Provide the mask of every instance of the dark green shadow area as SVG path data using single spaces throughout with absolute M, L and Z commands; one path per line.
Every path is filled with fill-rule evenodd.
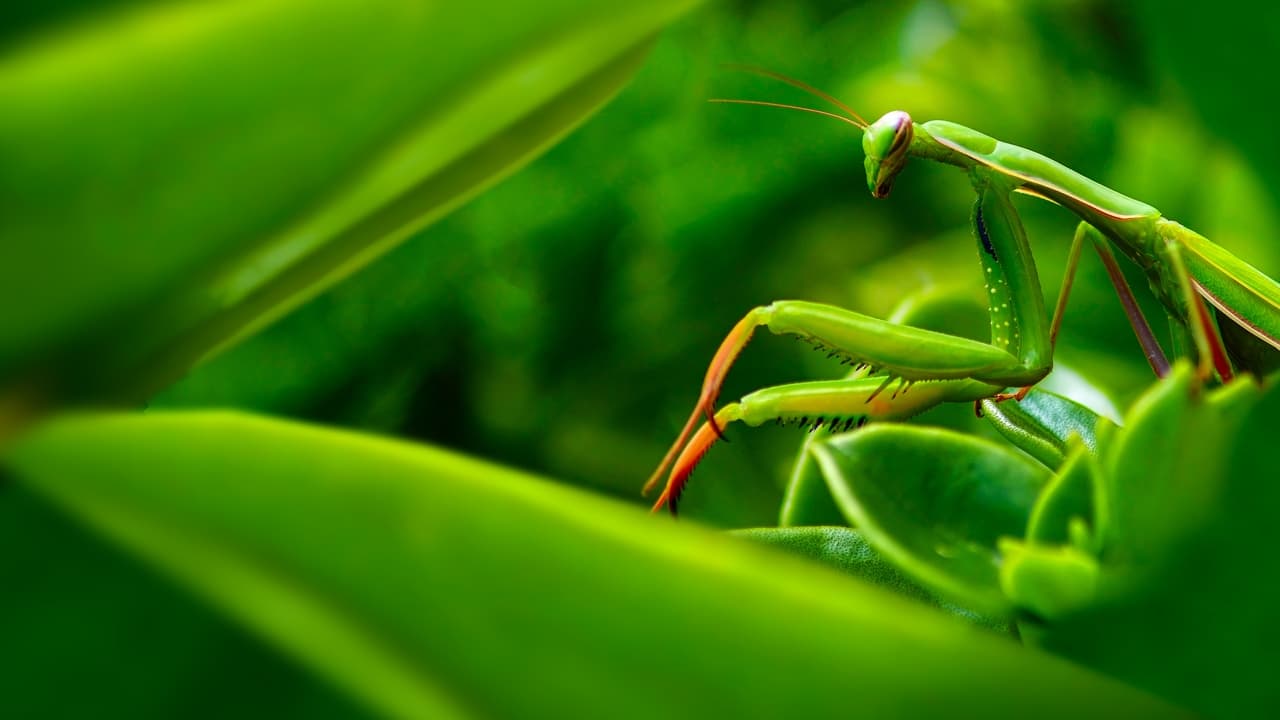
M 97 539 L 18 485 L 0 479 L 0 586 L 4 587 L 0 629 L 4 642 L 0 663 L 0 716 L 11 718 L 204 718 L 299 717 L 333 720 L 370 717 L 342 695 L 259 643 L 255 638 L 151 572 L 149 568 Z

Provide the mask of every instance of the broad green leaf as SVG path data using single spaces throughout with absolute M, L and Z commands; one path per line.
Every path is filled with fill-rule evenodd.
M 977 625 L 1006 634 L 1012 630 L 1009 622 L 986 617 L 941 598 L 905 576 L 893 565 L 885 560 L 867 541 L 859 531 L 844 526 L 811 526 L 805 527 L 752 528 L 730 531 L 731 535 L 770 545 L 818 562 L 901 595 L 926 602 Z
M 11 451 L 7 466 L 18 478 L 217 603 L 385 714 L 405 716 L 551 716 L 566 711 L 609 717 L 807 716 L 857 712 L 871 717 L 914 717 L 944 713 L 1003 717 L 1076 717 L 1083 713 L 1152 717 L 1178 711 L 1101 677 L 994 637 L 867 584 L 716 534 L 677 525 L 603 499 L 437 450 L 369 437 L 226 413 L 72 416 L 44 425 Z
M 0 624 L 5 649 L 0 655 L 0 708 L 5 718 L 188 718 L 195 720 L 240 717 L 307 718 L 317 720 L 360 720 L 371 717 L 369 711 L 305 668 L 266 645 L 246 629 L 158 575 L 140 559 L 112 545 L 17 482 L 0 482 L 0 578 L 5 586 Z
M 755 528 L 730 531 L 731 535 L 770 545 L 816 561 L 904 596 L 936 604 L 935 596 L 906 577 L 894 566 L 882 558 L 859 532 L 848 527 L 830 526 L 812 526 L 784 528 Z
M 581 0 L 553 0 L 532 6 L 496 1 L 476 5 L 399 0 L 316 2 L 126 4 L 21 38 L 0 62 L 0 212 L 0 304 L 24 310 L 4 315 L 0 328 L 0 375 L 0 404 L 39 405 L 82 400 L 135 402 L 210 354 L 315 294 L 501 177 L 559 138 L 613 94 L 635 69 L 653 35 L 694 0 L 608 6 Z
M 1117 433 L 1105 456 L 1106 502 L 1108 510 L 1107 535 L 1102 538 L 1103 559 L 1111 563 L 1145 566 L 1155 562 L 1177 561 L 1168 556 L 1169 546 L 1190 528 L 1198 526 L 1212 513 L 1223 479 L 1221 466 L 1234 429 L 1261 392 L 1249 378 L 1214 392 L 1212 402 L 1205 402 L 1206 390 L 1195 380 L 1187 363 L 1176 365 L 1171 375 L 1142 396 L 1127 415 L 1125 428 Z
M 1082 663 L 1192 707 L 1211 717 L 1270 717 L 1280 706 L 1280 689 L 1273 681 L 1274 669 L 1280 661 L 1280 633 L 1274 620 L 1280 604 L 1280 583 L 1274 574 L 1276 509 L 1280 506 L 1280 487 L 1275 482 L 1274 435 L 1280 424 L 1280 393 L 1273 385 L 1262 398 L 1251 380 L 1212 392 L 1199 407 L 1212 409 L 1216 418 L 1201 424 L 1202 433 L 1183 433 L 1173 426 L 1175 440 L 1186 445 L 1185 451 L 1164 445 L 1159 432 L 1171 429 L 1164 414 L 1195 420 L 1197 409 L 1180 408 L 1181 398 L 1173 397 L 1186 383 L 1177 377 L 1148 394 L 1140 421 L 1153 427 L 1136 433 L 1125 461 L 1148 470 L 1154 512 L 1162 507 L 1179 514 L 1175 528 L 1155 526 L 1165 539 L 1160 559 L 1148 562 L 1141 583 L 1124 582 L 1118 586 L 1109 575 L 1120 570 L 1103 566 L 1104 601 L 1084 612 L 1047 626 L 1037 639 L 1042 645 Z M 1180 507 L 1181 493 L 1198 505 L 1194 513 Z M 1195 460 L 1194 455 L 1204 453 L 1213 459 L 1205 465 Z M 1171 463 L 1156 453 L 1175 454 Z M 1129 519 L 1149 520 L 1129 512 Z M 1146 447 L 1145 465 L 1138 463 Z M 1212 431 L 1220 423 L 1222 434 Z
M 928 588 L 977 611 L 994 615 L 1007 614 L 1010 605 L 999 588 L 997 540 L 1002 536 L 1023 537 L 1036 497 L 1050 478 L 1046 468 L 1005 446 L 944 430 L 895 425 L 873 426 L 814 446 L 813 450 L 836 500 L 852 525 L 862 531 L 870 543 L 903 571 Z

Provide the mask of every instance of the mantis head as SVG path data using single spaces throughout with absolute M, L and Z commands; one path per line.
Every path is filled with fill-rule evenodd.
M 913 123 L 909 115 L 902 111 L 890 111 L 864 129 L 863 144 L 868 187 L 872 195 L 877 198 L 888 197 L 893 182 L 906 163 L 913 136 Z
M 854 126 L 863 131 L 863 145 L 868 186 L 873 196 L 877 198 L 887 197 L 898 174 L 906 164 L 914 133 L 914 125 L 908 113 L 901 111 L 890 111 L 873 123 L 869 123 L 849 106 L 832 96 L 800 81 L 766 69 L 734 65 L 729 68 L 776 79 L 826 101 L 843 111 L 843 115 L 813 108 L 767 101 L 714 98 L 709 102 L 767 106 L 827 116 Z

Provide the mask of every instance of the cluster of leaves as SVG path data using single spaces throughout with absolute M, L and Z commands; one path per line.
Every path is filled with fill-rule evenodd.
M 1265 527 L 1266 493 L 1248 480 L 1267 475 L 1264 435 L 1280 413 L 1280 393 L 1248 378 L 1208 392 L 1184 364 L 1136 401 L 1121 426 L 1066 398 L 1036 389 L 1020 404 L 984 401 L 982 408 L 1008 442 L 995 442 L 941 428 L 883 425 L 830 438 L 820 431 L 806 443 L 792 474 L 779 528 L 747 531 L 746 536 L 793 550 L 904 594 L 924 600 L 978 624 L 1021 637 L 1024 642 L 1050 648 L 1201 711 L 1233 717 L 1275 707 L 1280 698 L 1257 670 L 1256 659 L 1272 654 L 1274 638 L 1247 630 L 1248 623 L 1263 624 L 1280 588 L 1247 568 L 1265 566 L 1271 550 L 1254 534 Z M 912 303 L 902 322 L 926 322 L 955 313 L 949 298 L 931 297 Z M 1226 588 L 1249 588 L 1231 604 L 1244 623 L 1201 615 Z
M 1265 235 L 1270 209 L 1239 155 L 1217 147 L 1178 110 L 1109 117 L 1135 76 L 1107 80 L 1054 68 L 1093 62 L 1034 41 L 1056 17 L 1066 29 L 1118 21 L 1090 2 L 1024 13 L 993 4 L 923 2 L 847 9 L 777 1 L 706 10 L 660 43 L 632 91 L 566 144 L 429 233 L 418 233 L 562 137 L 615 93 L 645 59 L 658 30 L 694 3 L 677 0 L 608 7 L 576 0 L 483 9 L 382 0 L 357 3 L 65 3 L 18 9 L 3 26 L 0 111 L 0 439 L 7 482 L 0 493 L 6 656 L 0 706 L 15 716 L 63 714 L 549 715 L 570 706 L 592 716 L 829 714 L 852 706 L 869 715 L 1175 715 L 1179 710 L 1114 678 L 1199 710 L 1233 713 L 1273 706 L 1264 675 L 1276 589 L 1260 581 L 1270 488 L 1238 480 L 1261 476 L 1277 402 L 1243 386 L 1206 395 L 1182 376 L 1144 396 L 1123 430 L 1099 431 L 1087 411 L 1042 394 L 1013 425 L 1039 465 L 1003 446 L 938 430 L 888 428 L 814 444 L 797 466 L 782 524 L 853 522 L 859 528 L 761 529 L 746 534 L 820 556 L 859 580 L 715 533 L 652 521 L 623 504 L 441 450 L 267 417 L 179 408 L 224 404 L 431 439 L 627 495 L 690 398 L 666 391 L 673 376 L 697 377 L 704 350 L 748 306 L 803 285 L 807 296 L 884 314 L 915 267 L 930 267 L 931 284 L 952 285 L 972 247 L 948 233 L 966 218 L 962 182 L 927 172 L 894 210 L 846 207 L 860 182 L 845 128 L 705 112 L 714 61 L 752 59 L 884 109 L 910 97 L 917 115 L 956 118 L 1065 158 L 1128 152 L 1114 167 L 1126 190 L 1162 202 L 1192 178 L 1212 217 L 1196 225 L 1217 239 Z M 728 483 L 789 438 L 778 437 L 699 478 L 721 495 L 685 505 L 713 523 L 759 524 L 778 495 Z M 1142 374 L 1107 354 L 1115 328 L 1102 323 L 1063 346 L 1065 357 L 1134 397 Z M 1142 152 L 1176 143 L 1211 163 L 1209 184 L 1184 165 L 1142 176 Z M 97 531 L 220 609 L 214 616 L 73 525 Z M 920 598 L 1101 671 L 1110 679 L 939 613 Z M 248 627 L 325 680 L 315 681 L 234 628 Z M 750 262 L 768 269 L 755 284 L 707 279 Z M 74 407 L 147 401 L 151 412 L 73 414 Z M 321 291 L 415 233 L 406 246 L 336 290 Z M 1104 70 L 1126 64 L 1092 39 Z M 739 378 L 759 383 L 770 351 Z M 851 290 L 846 267 L 870 265 Z M 1093 442 L 1070 445 L 1068 424 Z M 1159 23 L 1132 25 L 1159 38 Z M 174 385 L 194 364 L 223 353 Z

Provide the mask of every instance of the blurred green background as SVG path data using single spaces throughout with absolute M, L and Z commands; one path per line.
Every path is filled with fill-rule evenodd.
M 156 398 L 153 407 L 232 406 L 417 439 L 490 458 L 638 502 L 637 490 L 689 413 L 709 359 L 727 330 L 752 306 L 789 298 L 828 302 L 883 317 L 907 294 L 932 285 L 968 289 L 980 301 L 982 288 L 969 226 L 972 190 L 958 170 L 924 164 L 912 165 L 887 201 L 875 201 L 866 190 L 859 136 L 846 124 L 798 113 L 706 104 L 709 97 L 758 98 L 818 106 L 821 102 L 767 79 L 731 72 L 722 64 L 740 61 L 784 72 L 833 93 L 870 117 L 903 108 L 919 119 L 950 119 L 1046 154 L 1157 207 L 1267 270 L 1280 270 L 1271 205 L 1241 157 L 1206 131 L 1150 65 L 1133 16 L 1107 3 L 758 3 L 711 7 L 670 29 L 628 89 L 586 125 L 529 167 L 299 311 L 200 369 Z M 766 525 L 773 519 L 796 431 L 734 429 L 741 442 L 713 451 L 685 500 L 688 516 L 726 526 Z M 1059 362 L 1079 368 L 1113 391 L 1122 408 L 1151 377 L 1096 258 L 1086 254 L 1065 326 Z M 790 340 L 763 337 L 752 344 L 730 377 L 726 399 L 768 384 L 840 375 L 843 369 Z M 1074 222 L 1071 215 L 1029 198 L 1021 203 L 1049 303 L 1056 298 Z
M 151 407 L 235 407 L 419 440 L 506 463 L 639 504 L 638 488 L 684 422 L 709 359 L 723 335 L 750 307 L 783 298 L 824 301 L 884 317 L 904 295 L 929 287 L 955 288 L 980 300 L 982 287 L 968 225 L 972 191 L 955 169 L 913 165 L 884 202 L 866 193 L 859 137 L 845 124 L 797 113 L 706 104 L 711 96 L 821 104 L 784 85 L 724 70 L 723 63 L 749 63 L 792 75 L 842 98 L 869 117 L 904 108 L 918 120 L 949 119 L 1032 148 L 1165 211 L 1273 275 L 1280 269 L 1272 185 L 1255 173 L 1273 166 L 1224 139 L 1226 104 L 1212 105 L 1181 81 L 1194 37 L 1160 32 L 1188 19 L 1153 20 L 1163 7 L 1069 0 L 853 3 L 764 0 L 720 3 L 689 16 L 666 32 L 631 85 L 599 114 L 539 160 L 325 294 L 194 372 L 153 399 Z M 0 603 L 0 636 L 5 638 L 0 690 L 21 717 L 119 714 L 132 716 L 359 715 L 362 711 L 127 558 L 102 545 L 17 487 L 0 487 L 0 575 L 7 589 Z M 799 435 L 792 429 L 735 430 L 699 470 L 681 508 L 689 519 L 729 528 L 772 524 Z M 1106 390 L 1120 409 L 1145 387 L 1150 375 L 1095 257 L 1084 257 L 1057 358 Z M 842 371 L 795 342 L 769 337 L 754 342 L 731 376 L 726 398 L 769 384 L 839 375 Z M 1027 198 L 1021 204 L 1049 303 L 1055 298 L 1074 222 L 1064 211 Z M 1236 52 L 1265 52 L 1243 39 Z M 962 423 L 966 407 L 945 419 Z

